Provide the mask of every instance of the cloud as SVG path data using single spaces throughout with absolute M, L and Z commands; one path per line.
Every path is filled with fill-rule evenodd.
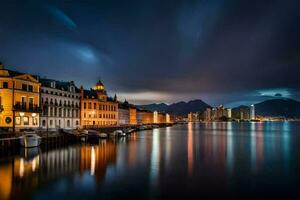
M 53 6 L 48 5 L 47 8 L 48 12 L 59 22 L 61 23 L 66 27 L 70 29 L 75 29 L 77 28 L 77 24 L 67 15 L 61 10 Z

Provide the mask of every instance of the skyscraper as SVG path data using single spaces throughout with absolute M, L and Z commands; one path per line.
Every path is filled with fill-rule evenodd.
M 250 120 L 255 120 L 255 106 L 252 104 L 250 107 Z

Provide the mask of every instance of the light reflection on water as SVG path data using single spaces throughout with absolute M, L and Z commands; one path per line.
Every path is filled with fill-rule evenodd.
M 193 123 L 134 133 L 129 137 L 116 140 L 101 140 L 98 144 L 75 145 L 46 152 L 38 148 L 21 150 L 19 155 L 0 158 L 0 199 L 62 199 L 66 198 L 79 199 L 117 199 L 124 198 L 147 199 L 218 197 L 242 198 L 257 195 L 264 197 L 299 194 L 297 187 L 300 182 L 300 123 L 296 122 L 250 123 Z

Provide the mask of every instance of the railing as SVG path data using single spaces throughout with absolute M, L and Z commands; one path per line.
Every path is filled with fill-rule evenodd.
M 26 104 L 21 102 L 17 102 L 14 107 L 15 110 L 17 111 L 21 111 L 26 112 Z
M 28 108 L 25 103 L 19 102 L 17 102 L 14 107 L 15 111 L 30 112 L 34 112 L 38 113 L 42 112 L 41 106 L 40 108 L 38 105 L 33 104 L 29 104 Z

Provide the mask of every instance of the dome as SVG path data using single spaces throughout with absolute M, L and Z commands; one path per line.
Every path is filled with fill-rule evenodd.
M 95 89 L 98 90 L 105 90 L 104 84 L 100 81 L 102 80 L 99 80 L 96 84 Z

